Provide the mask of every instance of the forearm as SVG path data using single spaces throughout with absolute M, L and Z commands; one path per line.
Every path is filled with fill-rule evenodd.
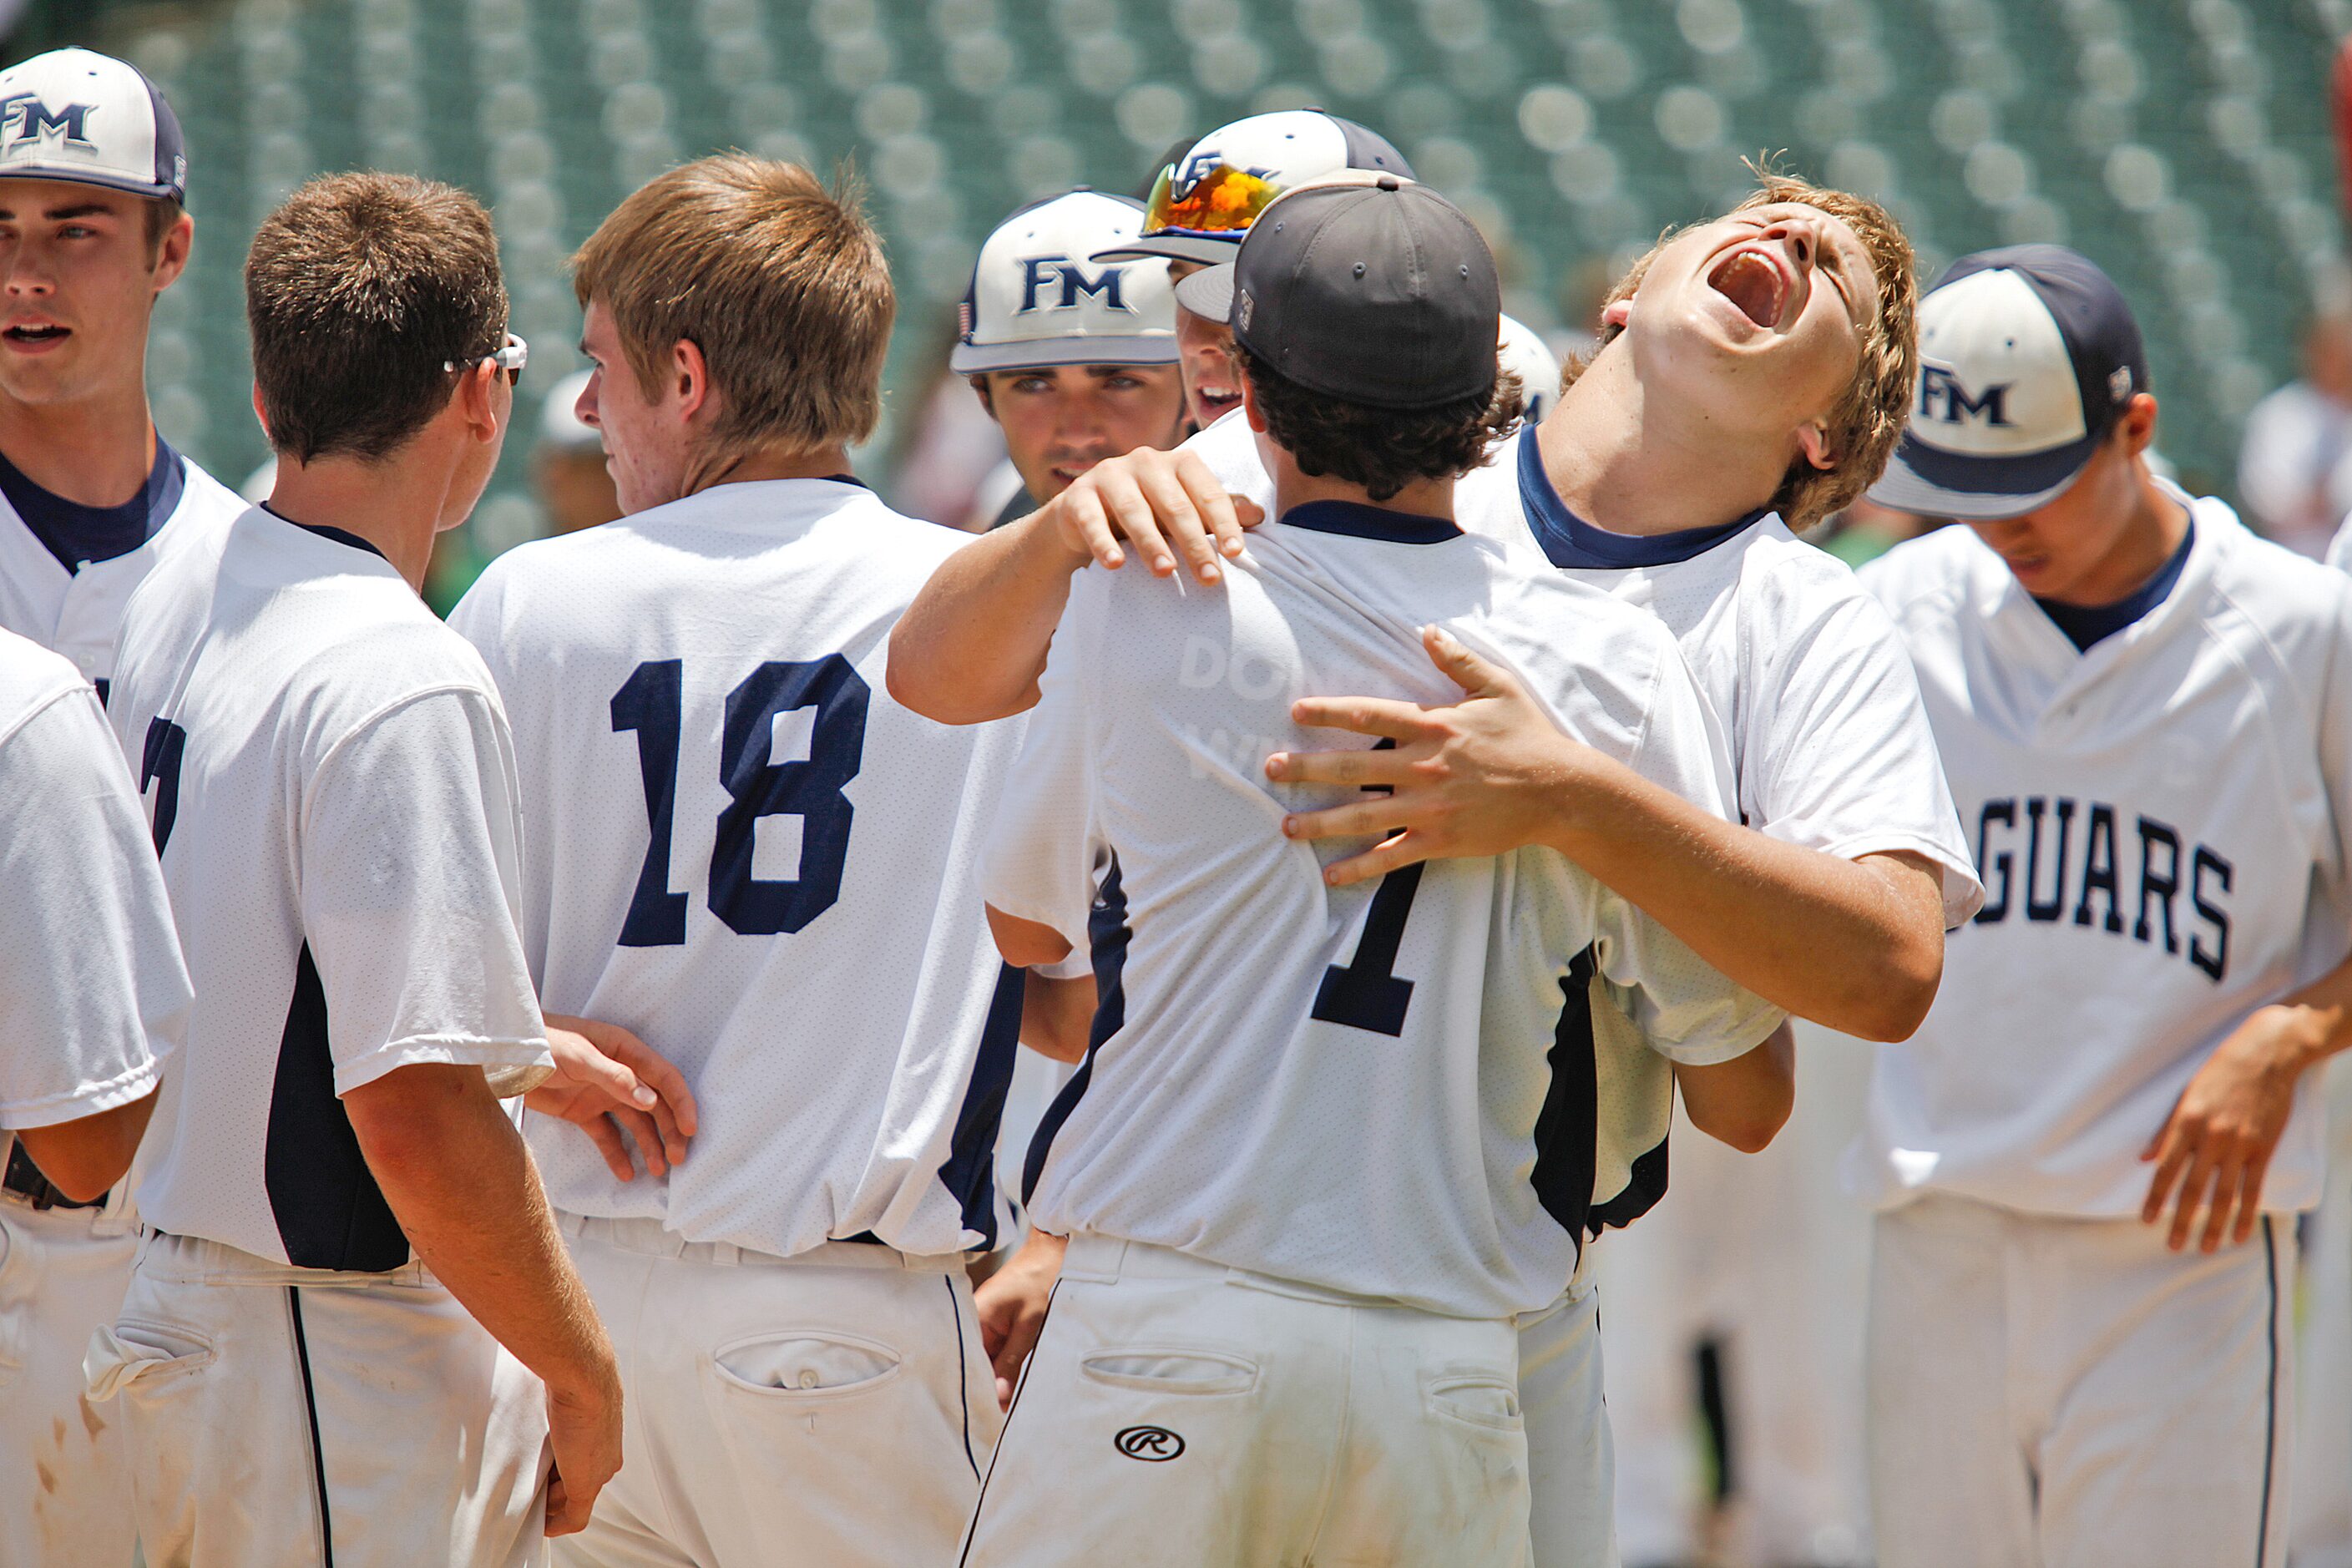
M 361 1148 L 383 1194 L 422 1261 L 485 1329 L 562 1398 L 600 1398 L 609 1388 L 613 1364 L 610 1343 L 554 1226 L 540 1180 L 521 1138 L 475 1068 L 416 1067 L 390 1076 L 431 1075 L 425 1081 L 406 1085 L 405 1101 L 385 1115 L 354 1115 Z
M 887 679 L 891 696 L 901 704 L 940 723 L 969 724 L 1002 718 L 1034 706 L 1055 626 L 1066 603 L 1071 575 L 1089 559 L 1061 545 L 1043 514 L 1034 514 L 959 550 L 936 571 L 893 629 Z
M 1738 1058 L 1709 1066 L 1675 1065 L 1675 1073 L 1688 1118 L 1696 1129 L 1743 1152 L 1760 1152 L 1784 1126 L 1794 1107 L 1794 1046 L 1791 1027 L 1785 1021 L 1763 1043 Z
M 1915 1031 L 1934 998 L 1942 963 L 1942 903 L 1936 873 L 1918 857 L 1875 856 L 1854 860 L 1789 844 L 1716 816 L 1622 766 L 1587 752 L 1563 774 L 1542 839 L 1654 919 L 1730 979 L 1796 1016 L 1868 1040 L 1900 1040 Z
M 2274 1014 L 2280 1026 L 2273 1035 L 2280 1056 L 2278 1066 L 2284 1071 L 2298 1076 L 2352 1046 L 2352 957 L 2330 972 L 2262 1010 Z
M 156 1095 L 152 1089 L 138 1100 L 74 1121 L 19 1131 L 16 1136 L 47 1179 L 73 1202 L 89 1203 L 103 1194 L 127 1173 L 154 1106 Z M 5 1147 L 5 1134 L 0 1134 L 0 1147 Z

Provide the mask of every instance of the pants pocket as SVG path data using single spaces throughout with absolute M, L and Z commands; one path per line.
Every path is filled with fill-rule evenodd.
M 1097 1384 L 1146 1393 L 1183 1395 L 1218 1395 L 1247 1393 L 1257 1385 L 1258 1369 L 1255 1363 L 1231 1354 L 1182 1347 L 1126 1347 L 1087 1354 L 1079 1361 L 1079 1372 L 1082 1378 Z
M 126 1390 L 145 1395 L 163 1392 L 170 1384 L 214 1362 L 215 1352 L 210 1340 L 184 1328 L 127 1318 L 112 1325 L 100 1325 L 92 1334 L 82 1363 L 89 1399 L 105 1401 Z
M 1423 1379 L 1423 1401 L 1426 1411 L 1433 1415 L 1490 1432 L 1518 1433 L 1525 1429 L 1517 1382 L 1496 1372 L 1482 1371 L 1441 1371 Z
M 854 1397 L 878 1389 L 900 1373 L 903 1360 L 898 1352 L 880 1342 L 827 1331 L 803 1331 L 752 1337 L 720 1346 L 712 1353 L 715 1370 L 725 1384 L 759 1396 L 797 1402 Z

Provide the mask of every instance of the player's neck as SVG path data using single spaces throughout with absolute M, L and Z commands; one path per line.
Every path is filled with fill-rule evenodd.
M 1727 523 L 1768 503 L 1779 488 L 1789 459 L 1785 443 L 1746 439 L 1744 434 L 1650 395 L 1634 370 L 1632 353 L 1602 353 L 1566 393 L 1535 434 L 1547 475 L 1570 510 L 1597 527 L 1621 535 L 1647 536 Z
M 1329 476 L 1309 476 L 1302 473 L 1295 460 L 1270 441 L 1264 443 L 1275 485 L 1276 516 L 1313 501 L 1338 501 L 1409 514 L 1454 520 L 1454 478 L 1413 480 L 1387 500 L 1373 500 L 1364 488 Z
M 405 448 L 387 459 L 373 463 L 347 458 L 323 458 L 308 465 L 294 463 L 282 452 L 268 507 L 279 516 L 302 526 L 333 528 L 367 541 L 419 593 L 442 518 L 447 510 L 454 464 L 419 461 L 413 448 Z
M 119 507 L 140 494 L 154 466 L 157 437 L 142 385 L 134 382 L 108 395 L 75 402 L 36 405 L 0 396 L 0 454 L 35 484 L 68 500 L 92 507 Z
M 2187 538 L 2191 520 L 2188 509 L 2164 492 L 2143 468 L 2134 490 L 2134 516 L 2105 559 L 2079 584 L 2069 589 L 2058 602 L 2081 608 L 2095 608 L 2116 604 L 2138 592 L 2161 572 Z
M 846 447 L 837 444 L 816 449 L 800 448 L 751 447 L 729 458 L 709 461 L 688 475 L 688 495 L 722 484 L 792 479 L 837 478 L 852 471 Z

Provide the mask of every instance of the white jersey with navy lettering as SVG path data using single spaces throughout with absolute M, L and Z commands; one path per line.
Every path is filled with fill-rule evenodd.
M 114 670 L 117 647 L 126 605 L 145 576 L 166 553 L 200 538 L 216 541 L 248 504 L 196 465 L 159 441 L 157 463 L 146 487 L 131 505 L 118 509 L 84 509 L 47 494 L 10 471 L 11 485 L 0 489 L 0 626 L 64 655 L 106 697 Z M 92 517 L 107 511 L 123 514 L 122 521 L 145 528 L 143 542 L 101 558 L 82 560 L 71 570 L 58 553 L 79 554 L 73 534 Z
M 552 1066 L 516 925 L 520 850 L 513 752 L 499 697 L 476 652 L 436 618 L 386 560 L 350 533 L 299 526 L 252 508 L 212 548 L 167 553 L 131 604 L 109 716 L 144 794 L 195 996 L 184 1045 L 147 1136 L 154 1147 L 138 1204 L 152 1226 L 306 1268 L 383 1271 L 408 1261 L 408 1243 L 366 1166 L 339 1097 L 412 1063 L 478 1064 L 503 1093 L 521 1092 Z
M 1696 692 L 1670 637 L 1654 619 L 1550 572 L 1540 559 L 1435 520 L 1327 501 L 1256 531 L 1222 591 L 1179 594 L 1144 574 L 1088 569 L 1076 578 L 989 855 L 988 901 L 1091 948 L 1102 1002 L 1087 1058 L 1050 1110 L 1030 1158 L 1031 1206 L 1039 1225 L 1168 1247 L 1226 1266 L 1462 1317 L 1501 1317 L 1556 1302 L 1587 1235 L 1630 1220 L 1658 1195 L 1673 1060 L 1716 1063 L 1751 1049 L 1780 1019 L 1564 858 L 1543 849 L 1406 868 L 1367 886 L 1327 888 L 1320 868 L 1348 849 L 1285 839 L 1282 815 L 1347 800 L 1342 789 L 1271 784 L 1262 766 L 1269 752 L 1350 742 L 1291 722 L 1296 698 L 1349 692 L 1443 702 L 1452 689 L 1419 644 L 1417 626 L 1434 620 L 1517 672 L 1568 731 L 1685 796 L 1719 809 L 1727 795 Z
M 520 547 L 491 565 L 452 617 L 488 661 L 511 712 L 525 785 L 524 930 L 547 1006 L 628 1026 L 678 1067 L 697 1092 L 700 1123 L 690 1157 L 663 1178 L 618 1183 L 577 1128 L 526 1118 L 527 1131 L 555 1205 L 586 1216 L 655 1218 L 683 1237 L 793 1256 L 833 1239 L 878 1239 L 908 1253 L 938 1255 L 991 1244 L 995 1131 L 1016 1049 L 1022 984 L 988 940 L 977 878 L 980 848 L 1024 721 L 950 729 L 901 708 L 886 689 L 889 631 L 931 572 L 971 536 L 898 515 L 856 481 L 812 479 L 726 484 L 593 530 Z
M 1909 664 L 1885 615 L 1839 561 L 1795 538 L 1776 515 L 1761 511 L 1727 525 L 1654 537 L 1609 534 L 1570 514 L 1544 473 L 1535 435 L 1523 427 L 1456 486 L 1455 512 L 1465 530 L 1513 543 L 1533 542 L 1566 574 L 1655 615 L 1674 635 L 1721 730 L 1734 779 L 1738 819 L 1774 838 L 1849 858 L 1882 852 L 1915 852 L 1939 868 L 1947 927 L 1967 921 L 1983 897 Z M 1272 483 L 1244 418 L 1236 411 L 1187 442 L 1231 491 L 1271 508 Z
M 189 991 L 169 907 L 135 793 L 90 685 L 65 658 L 0 630 L 0 798 L 16 803 L 0 831 L 0 1130 L 40 1127 L 85 1118 L 135 1101 L 154 1089 L 184 1026 Z
M 2140 619 L 2080 652 L 1971 530 L 1957 526 L 1900 546 L 1863 571 L 1863 582 L 1887 605 L 1914 658 L 1964 820 L 1974 834 L 1990 895 L 1981 910 L 1948 940 L 1941 990 L 1914 1038 L 1880 1050 L 1865 1129 L 1848 1173 L 1865 1197 L 1883 1207 L 1940 1191 L 2040 1214 L 2136 1216 L 2151 1171 L 2138 1158 L 2194 1072 L 2248 1013 L 2335 967 L 2352 946 L 2347 846 L 2352 846 L 2352 588 L 2340 574 L 2252 536 L 2221 502 L 2171 492 L 2192 511 L 2193 533 L 2173 589 Z M 2318 1200 L 2324 1163 L 2316 1074 L 2306 1074 L 2263 1189 L 2265 1207 L 2294 1210 Z

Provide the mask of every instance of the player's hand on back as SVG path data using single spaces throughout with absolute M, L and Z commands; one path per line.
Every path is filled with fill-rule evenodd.
M 526 1108 L 574 1123 L 591 1138 L 619 1181 L 635 1179 L 632 1140 L 650 1173 L 658 1177 L 683 1162 L 698 1121 L 693 1093 L 677 1069 L 628 1030 L 603 1022 L 550 1014 L 545 1017 L 555 1073 L 523 1098 Z
M 993 1368 L 1000 1409 L 1009 1409 L 1021 1370 L 1038 1340 L 1066 1246 L 1066 1238 L 1034 1229 L 1000 1270 L 975 1289 L 975 1309 L 984 1346 Z
M 1262 510 L 1248 500 L 1229 494 L 1195 453 L 1143 448 L 1097 464 L 1041 510 L 1065 548 L 1076 556 L 1089 556 L 1108 569 L 1118 569 L 1131 546 L 1156 576 L 1173 575 L 1180 553 L 1202 584 L 1221 579 L 1220 558 L 1236 558 L 1244 547 L 1244 531 L 1265 521 Z
M 2276 1005 L 2259 1008 L 2226 1037 L 2191 1079 L 2167 1120 L 2140 1157 L 2157 1166 L 2141 1217 L 2158 1225 L 2179 1187 L 2168 1244 L 2176 1252 L 2189 1246 L 2200 1206 L 2208 1210 L 2200 1248 L 2211 1254 L 2227 1237 L 2233 1246 L 2250 1238 L 2260 1213 L 2260 1197 L 2266 1169 L 2293 1112 L 2296 1085 L 2306 1068 L 2326 1052 L 2325 1038 L 2311 1038 L 2312 1021 L 2306 1009 Z
M 1381 876 L 1401 866 L 1433 858 L 1491 856 L 1538 842 L 1565 794 L 1591 769 L 1615 764 L 1567 736 L 1515 677 L 1436 626 L 1423 628 L 1423 641 L 1433 660 L 1464 689 L 1464 701 L 1444 708 L 1372 698 L 1307 698 L 1294 704 L 1291 717 L 1302 726 L 1344 730 L 1391 740 L 1391 748 L 1273 753 L 1265 764 L 1268 777 L 1280 783 L 1339 784 L 1390 791 L 1387 795 L 1285 818 L 1283 831 L 1294 839 L 1375 837 L 1375 847 L 1326 867 L 1326 882 L 1339 887 Z

